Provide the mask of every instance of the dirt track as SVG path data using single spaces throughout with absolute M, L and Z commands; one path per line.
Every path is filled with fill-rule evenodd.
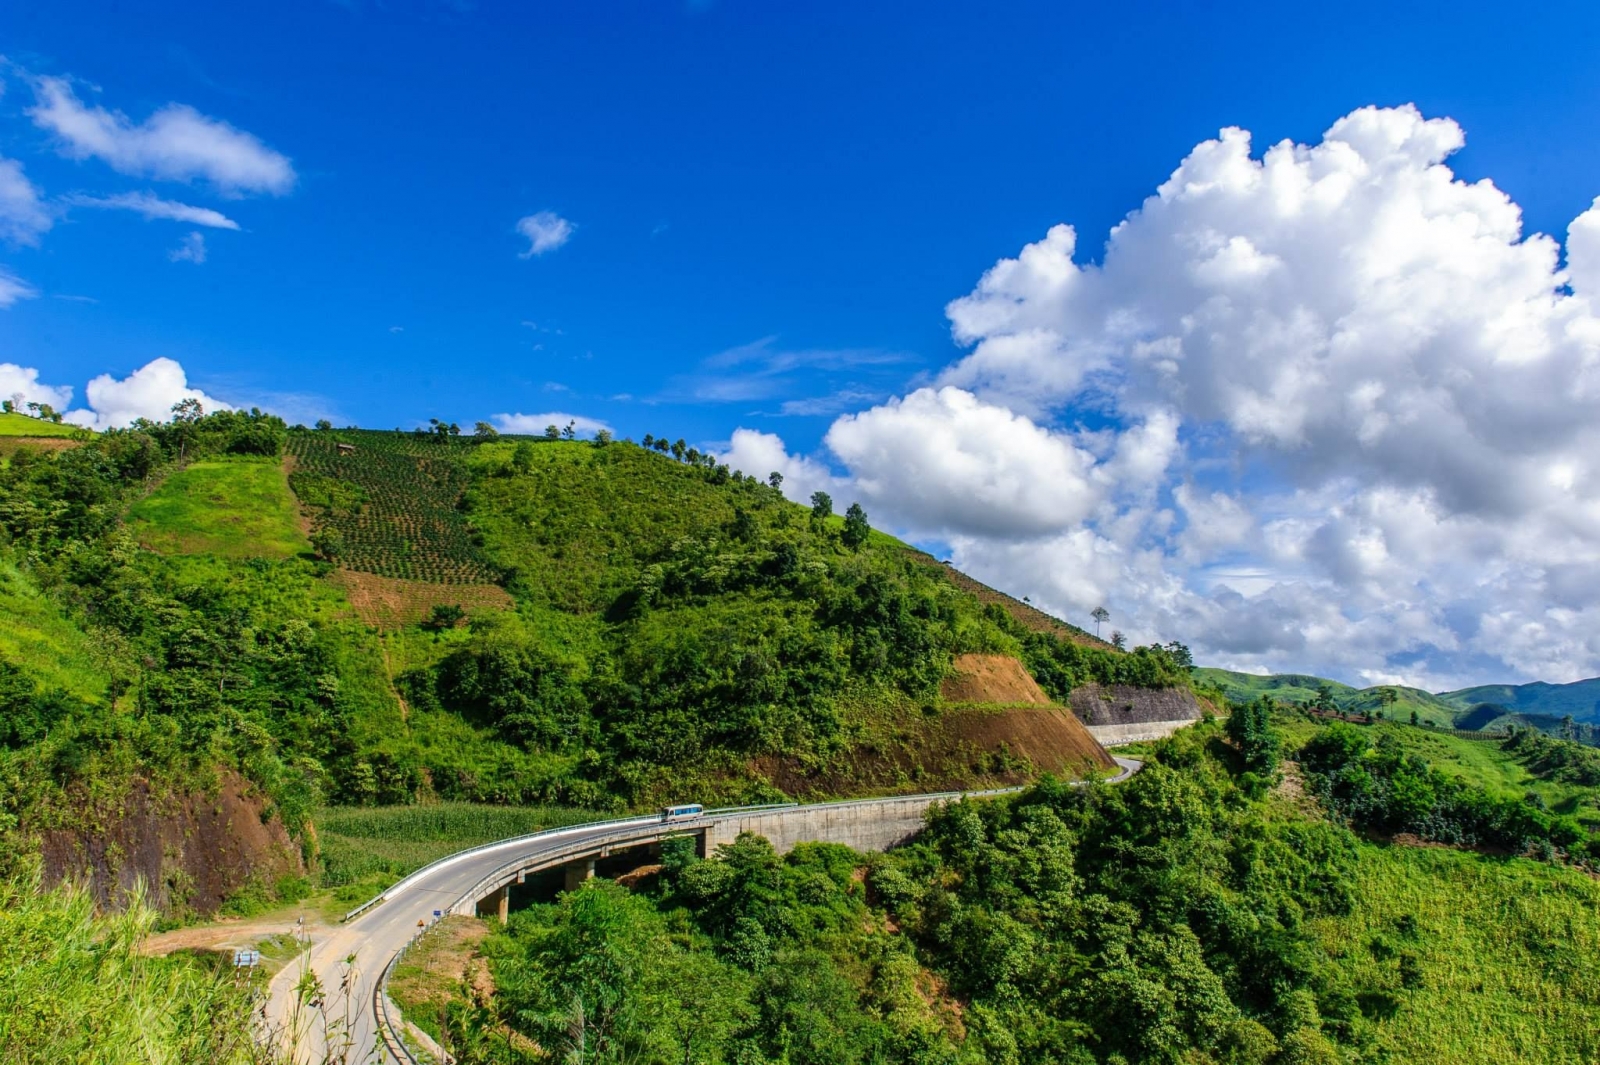
M 304 916 L 305 924 L 298 929 L 303 933 L 321 933 L 330 927 L 318 912 L 306 910 L 283 911 L 261 918 L 227 919 L 152 935 L 141 944 L 141 953 L 152 956 L 161 956 L 180 950 L 219 950 L 251 947 L 268 936 L 297 932 L 296 916 Z

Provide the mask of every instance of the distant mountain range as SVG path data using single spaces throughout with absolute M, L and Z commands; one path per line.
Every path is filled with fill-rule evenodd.
M 1420 719 L 1433 724 L 1482 729 L 1510 715 L 1524 717 L 1526 724 L 1551 730 L 1568 716 L 1581 723 L 1600 723 L 1600 677 L 1563 684 L 1536 682 L 1519 685 L 1486 685 L 1439 693 L 1397 685 L 1383 685 L 1360 689 L 1321 677 L 1302 674 L 1253 675 L 1212 668 L 1199 668 L 1193 672 L 1198 682 L 1219 688 L 1232 701 L 1247 701 L 1266 693 L 1286 702 L 1311 702 L 1325 684 L 1339 708 L 1358 712 L 1385 708 L 1380 693 L 1387 688 L 1398 695 L 1392 707 L 1386 709 L 1390 716 L 1405 716 L 1415 709 Z

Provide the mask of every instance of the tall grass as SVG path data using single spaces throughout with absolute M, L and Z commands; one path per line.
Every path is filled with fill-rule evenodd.
M 67 887 L 41 893 L 28 878 L 0 881 L 0 1061 L 7 1065 L 120 1065 L 133 1062 L 155 1065 L 240 1065 L 262 1059 L 252 1040 L 250 986 L 232 974 L 209 971 L 190 958 L 143 957 L 137 949 L 156 916 L 138 900 L 123 913 L 98 918 L 87 893 Z
M 1521 859 L 1498 859 L 1442 848 L 1381 847 L 1363 843 L 1355 879 L 1357 904 L 1350 916 L 1319 921 L 1318 932 L 1348 986 L 1365 989 L 1367 1007 L 1386 1014 L 1377 1024 L 1388 1060 L 1446 1065 L 1575 1065 L 1600 1061 L 1600 885 L 1577 871 Z

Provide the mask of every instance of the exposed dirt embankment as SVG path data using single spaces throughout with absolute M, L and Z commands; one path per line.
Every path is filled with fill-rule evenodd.
M 149 902 L 166 911 L 188 910 L 207 915 L 254 878 L 270 882 L 284 875 L 304 872 L 298 849 L 277 817 L 262 819 L 266 804 L 250 784 L 233 772 L 224 772 L 215 793 L 157 794 L 146 781 L 137 780 L 114 806 L 102 809 L 84 802 L 71 811 L 70 817 L 79 827 L 41 830 L 44 878 L 48 885 L 67 880 L 87 883 L 99 906 L 118 907 L 140 879 L 147 885 Z
M 1072 714 L 1060 708 L 1039 706 L 994 709 L 963 706 L 898 724 L 892 735 L 861 744 L 821 769 L 806 767 L 796 759 L 767 756 L 757 760 L 752 767 L 785 793 L 802 799 L 851 795 L 909 793 L 1009 786 L 1029 781 L 1046 772 L 1075 779 L 1114 765 L 1113 760 Z
M 952 674 L 941 684 L 941 698 L 948 704 L 989 704 L 1005 706 L 1024 704 L 1028 705 L 1049 706 L 1051 701 L 1019 661 L 1009 656 L 990 654 L 966 654 L 955 657 Z
M 1099 726 L 1199 720 L 1203 712 L 1199 700 L 1186 688 L 1149 689 L 1118 685 L 1106 687 L 1091 683 L 1076 687 L 1070 694 L 1068 701 L 1072 710 L 1084 724 Z
M 486 610 L 508 610 L 514 608 L 514 600 L 504 588 L 490 584 L 450 584 L 389 578 L 369 573 L 340 569 L 330 575 L 330 580 L 342 588 L 357 616 L 364 622 L 383 630 L 390 631 L 426 620 L 435 606 L 460 606 L 470 614 Z

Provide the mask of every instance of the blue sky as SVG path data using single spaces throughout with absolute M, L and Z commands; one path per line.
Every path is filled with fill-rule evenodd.
M 19 293 L 0 313 L 0 362 L 85 398 L 85 382 L 173 359 L 208 397 L 376 428 L 560 411 L 607 423 L 623 436 L 666 432 L 869 504 L 880 522 L 950 554 L 979 576 L 1075 617 L 1104 602 L 1136 639 L 1182 638 L 1238 668 L 1320 668 L 1352 681 L 1450 683 L 1600 672 L 1600 585 L 1600 473 L 1591 466 L 1594 341 L 1560 324 L 1591 314 L 1580 262 L 1563 275 L 1568 230 L 1600 193 L 1600 10 L 1591 5 L 1415 4 L 778 4 L 728 1 L 594 4 L 299 2 L 283 4 L 11 3 L 0 15 L 0 279 Z M 1270 145 L 1296 143 L 1302 179 L 1335 170 L 1352 194 L 1324 223 L 1285 228 L 1252 178 Z M 1096 271 L 1110 232 L 1181 166 L 1225 191 L 1226 206 L 1174 186 L 1122 231 L 1123 265 Z M 1228 173 L 1210 168 L 1224 126 L 1253 134 Z M 1238 313 L 1202 338 L 1192 331 L 1221 293 Z M 1493 352 L 1544 351 L 1510 378 Z M 164 409 L 171 374 L 139 394 Z M 103 424 L 139 406 L 96 403 Z
M 100 161 L 61 159 L 23 111 L 31 94 L 14 80 L 0 103 L 0 144 L 48 194 L 147 191 L 223 210 L 243 229 L 207 233 L 204 265 L 167 261 L 190 227 L 113 212 L 75 211 L 39 244 L 0 259 L 46 294 L 95 298 L 97 303 L 42 298 L 11 308 L 4 321 L 6 357 L 78 386 L 98 372 L 125 373 L 162 354 L 179 360 L 199 386 L 226 399 L 304 393 L 302 405 L 370 426 L 559 408 L 607 420 L 621 430 L 724 440 L 735 424 L 773 423 L 794 446 L 813 447 L 830 417 L 776 417 L 784 403 L 850 393 L 884 396 L 957 356 L 942 309 L 994 261 L 1062 220 L 1076 224 L 1086 256 L 1194 143 L 1236 123 L 1265 140 L 1309 138 L 1359 104 L 1416 102 L 1426 113 L 1454 116 L 1473 138 L 1455 164 L 1467 177 L 1489 173 L 1525 207 L 1532 227 L 1558 232 L 1593 196 L 1600 155 L 1594 9 L 1479 4 L 1341 5 L 1288 15 L 1277 5 L 1143 4 L 524 4 L 520 3 L 10 4 L 0 14 L 0 51 L 29 72 L 81 78 L 83 99 L 139 120 L 172 101 L 229 123 L 291 159 L 298 179 L 288 193 L 227 200 L 201 182 L 159 182 L 119 175 Z M 765 340 L 772 352 L 874 352 L 880 357 L 713 389 L 695 372 L 704 358 Z M 515 221 L 547 209 L 577 226 L 565 247 L 524 261 Z

